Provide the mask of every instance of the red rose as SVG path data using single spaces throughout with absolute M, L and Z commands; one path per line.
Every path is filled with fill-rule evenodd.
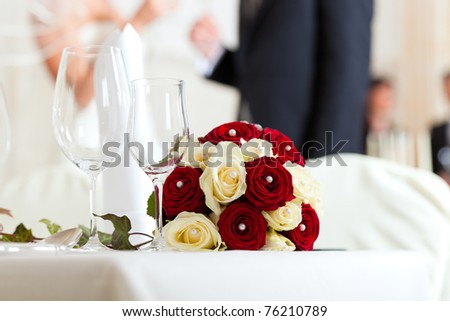
M 245 195 L 252 204 L 260 210 L 269 211 L 275 210 L 285 205 L 289 201 L 295 198 L 293 194 L 293 190 L 292 175 L 284 167 L 281 162 L 274 158 L 270 157 L 262 157 L 246 164 L 246 181 L 247 187 Z
M 318 237 L 320 229 L 320 224 L 318 216 L 315 210 L 308 204 L 302 204 L 302 222 L 293 230 L 284 232 L 283 235 L 290 239 L 296 246 L 296 250 L 307 251 L 312 251 L 314 243 Z
M 273 152 L 284 164 L 287 160 L 298 164 L 305 167 L 305 161 L 301 154 L 296 148 L 292 140 L 288 137 L 282 133 L 277 130 L 269 128 L 264 128 L 261 138 L 273 144 Z
M 199 169 L 188 167 L 176 167 L 174 171 L 167 177 L 163 187 L 163 207 L 167 219 L 173 219 L 181 212 L 186 211 L 206 214 L 211 213 L 205 203 L 205 196 L 200 187 L 199 180 L 202 171 Z
M 261 248 L 265 245 L 266 241 L 267 223 L 260 211 L 249 203 L 244 201 L 237 201 L 227 206 L 225 210 L 221 214 L 218 223 L 219 232 L 228 249 L 241 250 L 257 250 Z
M 215 128 L 208 133 L 205 137 L 199 139 L 200 143 L 210 142 L 214 144 L 217 144 L 224 141 L 229 141 L 235 143 L 239 146 L 241 146 L 241 139 L 248 141 L 254 138 L 259 138 L 261 135 L 261 131 L 254 125 L 249 123 L 236 121 L 224 124 Z

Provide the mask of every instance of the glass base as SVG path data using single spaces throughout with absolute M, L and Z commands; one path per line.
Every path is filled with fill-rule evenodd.
M 94 252 L 105 251 L 110 250 L 110 249 L 101 243 L 97 236 L 91 236 L 86 244 L 82 246 L 83 247 L 77 249 L 77 253 L 78 251 L 89 252 Z
M 141 248 L 141 250 L 159 251 L 163 251 L 168 250 L 168 247 L 166 242 L 163 237 L 155 237 L 151 243 Z

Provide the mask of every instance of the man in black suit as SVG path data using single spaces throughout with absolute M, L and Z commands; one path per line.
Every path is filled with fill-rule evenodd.
M 308 158 L 339 152 L 364 152 L 363 114 L 364 110 L 364 101 L 369 79 L 368 70 L 370 57 L 371 25 L 373 6 L 372 0 L 241 0 L 240 15 L 239 47 L 235 52 L 225 50 L 209 78 L 234 86 L 240 90 L 242 99 L 241 114 L 245 114 L 247 108 L 251 116 L 242 117 L 264 126 L 278 129 L 290 137 Z M 217 47 L 218 32 L 211 18 L 203 18 L 195 25 L 191 34 L 191 38 L 196 46 L 210 59 L 218 52 Z M 343 143 L 337 144 L 339 140 L 348 141 L 340 151 Z M 309 141 L 308 148 L 300 145 Z M 332 137 L 324 133 L 332 132 Z
M 450 124 L 447 120 L 447 122 L 434 126 L 431 131 L 431 138 L 432 158 L 433 172 L 439 175 L 450 184 Z M 450 73 L 444 74 L 443 81 L 444 90 L 448 100 L 450 103 Z

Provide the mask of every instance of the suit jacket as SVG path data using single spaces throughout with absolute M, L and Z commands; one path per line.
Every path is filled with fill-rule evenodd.
M 364 152 L 363 116 L 364 102 L 367 87 L 371 33 L 370 28 L 372 13 L 372 0 L 263 0 L 257 16 L 249 26 L 241 22 L 239 48 L 235 52 L 227 51 L 214 70 L 210 78 L 237 87 L 241 93 L 242 100 L 249 105 L 253 121 L 262 125 L 278 129 L 293 139 L 299 149 L 301 144 L 310 141 L 309 147 L 314 147 L 309 152 L 303 148 L 303 152 L 306 157 L 315 157 L 333 153 L 332 146 L 339 140 L 350 140 L 342 151 L 351 152 Z M 333 131 L 333 142 L 325 138 L 325 131 Z
M 438 156 L 440 151 L 445 147 L 450 147 L 450 143 L 448 140 L 448 129 L 449 123 L 445 123 L 440 125 L 439 125 L 432 128 L 431 135 L 432 162 L 433 168 L 433 172 L 437 174 L 445 170 L 444 166 L 440 160 Z

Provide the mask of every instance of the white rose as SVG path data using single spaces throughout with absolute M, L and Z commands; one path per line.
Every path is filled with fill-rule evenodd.
M 172 247 L 179 250 L 218 250 L 222 242 L 221 237 L 216 226 L 204 215 L 190 212 L 182 212 L 172 221 L 166 224 L 163 228 L 163 235 L 167 244 Z
M 323 218 L 324 211 L 322 199 L 322 189 L 320 184 L 316 181 L 314 181 L 311 187 L 311 195 L 309 201 L 309 203 L 311 206 L 316 212 L 319 218 Z
M 229 142 L 222 142 L 217 145 L 217 153 L 223 154 L 208 158 L 207 166 L 200 177 L 200 186 L 204 193 L 206 204 L 216 215 L 220 215 L 226 205 L 237 199 L 245 193 L 246 189 L 246 172 L 242 153 L 240 149 L 236 144 Z
M 220 215 L 218 215 L 213 212 L 214 213 L 210 213 L 209 215 L 209 219 L 217 226 L 218 222 L 220 218 Z
M 291 174 L 293 179 L 294 195 L 305 203 L 309 203 L 311 197 L 313 192 L 312 187 L 313 189 L 313 184 L 316 184 L 308 169 L 297 164 L 294 164 L 288 161 L 284 166 Z
M 268 223 L 269 227 L 270 227 L 277 231 L 285 231 L 292 230 L 298 226 L 302 220 L 301 209 L 298 205 L 293 202 L 288 202 L 285 206 L 281 207 L 274 211 L 265 212 L 267 211 L 262 211 L 262 213 Z
M 182 161 L 182 165 L 187 165 L 195 168 L 199 168 L 203 169 L 206 167 L 205 163 L 211 155 L 213 155 L 216 151 L 216 146 L 209 142 L 202 144 L 196 140 L 188 143 L 189 145 L 186 151 L 183 155 Z
M 322 218 L 324 211 L 322 200 L 322 188 L 320 183 L 312 177 L 309 170 L 297 164 L 294 164 L 288 161 L 284 166 L 291 174 L 293 178 L 294 194 L 296 197 L 296 199 L 292 201 L 298 205 L 302 203 L 306 203 L 311 205 L 311 206 L 316 212 L 320 218 Z
M 269 228 L 269 229 L 266 236 L 266 243 L 264 247 L 260 249 L 262 250 L 271 251 L 295 251 L 296 247 L 294 243 L 290 240 L 272 229 Z
M 301 209 L 302 208 L 303 200 L 299 198 L 295 197 L 297 198 L 294 198 L 291 202 L 298 206 Z
M 271 143 L 265 140 L 259 139 L 251 139 L 251 140 L 242 144 L 241 149 L 245 161 L 248 162 L 255 160 L 255 159 L 267 156 L 268 157 L 273 157 L 273 147 Z

